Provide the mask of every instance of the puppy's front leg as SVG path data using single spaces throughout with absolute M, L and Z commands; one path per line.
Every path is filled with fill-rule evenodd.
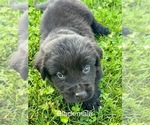
M 106 35 L 110 34 L 110 33 L 109 29 L 103 26 L 98 22 L 94 19 L 93 20 L 91 26 L 91 27 L 93 31 L 96 35 Z
M 99 88 L 96 84 L 95 89 L 95 91 L 93 96 L 90 100 L 83 102 L 82 107 L 84 110 L 92 110 L 93 109 L 98 110 L 98 109 L 100 105 L 100 98 L 99 100 L 100 92 Z

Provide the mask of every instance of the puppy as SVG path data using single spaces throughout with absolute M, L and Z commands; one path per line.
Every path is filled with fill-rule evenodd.
M 107 35 L 110 33 L 109 30 L 96 21 L 92 14 L 89 10 L 81 1 L 77 0 L 50 0 L 45 3 L 37 6 L 37 7 L 45 11 L 44 12 L 41 21 L 40 27 L 41 39 L 40 49 L 36 57 L 35 62 L 35 66 L 40 73 L 43 79 L 47 78 L 49 81 L 53 82 L 56 87 L 66 100 L 71 103 L 79 102 L 83 102 L 82 107 L 87 110 L 95 109 L 97 110 L 100 105 L 100 99 L 99 101 L 100 91 L 98 87 L 98 82 L 102 74 L 100 61 L 102 57 L 102 51 L 99 47 L 94 40 L 94 36 L 93 32 L 99 35 Z
M 21 17 L 19 22 L 18 33 L 19 41 L 18 50 L 12 54 L 12 55 L 9 61 L 9 66 L 18 72 L 24 80 L 26 80 L 28 76 L 28 13 L 27 9 L 28 9 L 26 2 L 25 4 L 17 4 L 19 5 L 15 4 L 12 0 L 9 2 L 11 3 L 11 7 L 14 9 L 21 10 L 25 10 L 25 11 Z

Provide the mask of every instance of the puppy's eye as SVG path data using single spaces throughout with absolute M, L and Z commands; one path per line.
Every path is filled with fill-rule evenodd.
M 65 77 L 61 72 L 57 72 L 57 74 L 56 74 L 59 79 L 64 79 Z
M 86 65 L 82 71 L 85 75 L 86 74 L 90 72 L 90 66 L 88 65 Z

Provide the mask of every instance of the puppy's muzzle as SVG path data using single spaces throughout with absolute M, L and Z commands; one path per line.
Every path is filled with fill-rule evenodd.
M 65 99 L 69 102 L 78 102 L 87 100 L 91 98 L 93 94 L 94 90 L 93 88 L 95 88 L 90 84 L 78 84 L 70 87 L 64 88 L 63 94 Z

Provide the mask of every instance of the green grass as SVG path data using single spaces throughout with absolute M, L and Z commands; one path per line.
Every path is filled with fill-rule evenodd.
M 39 48 L 39 23 L 41 15 L 41 12 L 31 7 L 29 10 L 29 19 L 30 23 L 29 30 L 29 71 L 29 112 L 29 123 L 32 124 L 47 125 L 51 124 L 56 125 L 64 124 L 71 125 L 90 125 L 88 124 L 97 125 L 117 125 L 121 124 L 122 118 L 122 78 L 121 80 L 122 74 L 122 51 L 121 44 L 122 46 L 121 29 L 121 1 L 118 0 L 114 1 L 109 0 L 107 1 L 99 2 L 99 0 L 84 0 L 85 4 L 87 4 L 93 13 L 96 19 L 111 30 L 111 34 L 107 37 L 100 37 L 96 39 L 97 43 L 103 48 L 104 52 L 104 56 L 102 61 L 103 69 L 103 77 L 99 84 L 102 93 L 101 97 L 102 107 L 99 111 L 92 112 L 92 116 L 78 116 L 77 114 L 73 116 L 62 116 L 58 113 L 63 112 L 73 112 L 75 113 L 84 112 L 81 107 L 81 103 L 77 104 L 73 104 L 71 105 L 62 100 L 62 96 L 58 92 L 53 86 L 52 84 L 47 81 L 42 80 L 38 71 L 34 69 L 33 64 L 33 60 L 35 55 Z
M 102 107 L 99 111 L 87 112 L 86 114 L 90 116 L 83 116 L 83 114 L 78 114 L 86 112 L 81 109 L 81 103 L 73 104 L 69 104 L 62 100 L 63 98 L 53 86 L 52 84 L 47 81 L 43 81 L 40 75 L 37 70 L 33 66 L 34 58 L 39 48 L 39 43 L 40 39 L 39 35 L 39 26 L 40 20 L 42 13 L 33 7 L 33 1 L 29 1 L 30 6 L 29 11 L 29 45 L 29 70 L 28 87 L 29 97 L 27 98 L 27 91 L 26 81 L 21 80 L 19 74 L 7 68 L 7 63 L 8 59 L 13 51 L 17 49 L 17 28 L 18 22 L 16 21 L 19 17 L 21 15 L 19 11 L 13 11 L 10 9 L 5 7 L 0 9 L 0 21 L 4 20 L 0 24 L 7 23 L 4 25 L 0 25 L 1 30 L 0 31 L 1 34 L 0 45 L 1 43 L 0 50 L 4 53 L 0 53 L 0 65 L 2 70 L 0 70 L 0 107 L 0 117 L 0 124 L 5 125 L 5 124 L 22 125 L 26 123 L 23 118 L 26 117 L 27 111 L 27 100 L 29 105 L 28 109 L 28 113 L 29 124 L 36 125 L 61 125 L 65 124 L 70 125 L 122 125 L 122 46 L 122 41 L 121 30 L 122 26 L 121 17 L 121 0 L 104 0 L 100 2 L 99 0 L 83 0 L 85 4 L 89 7 L 92 12 L 97 20 L 110 29 L 111 33 L 108 37 L 99 37 L 95 39 L 104 52 L 104 56 L 102 61 L 103 69 L 103 78 L 100 80 L 99 85 L 102 93 L 100 99 L 101 99 Z M 60 112 L 74 113 L 74 116 L 60 115 Z M 5 6 L 9 3 L 5 2 Z M 3 4 L 3 0 L 0 3 Z M 40 0 L 41 2 L 44 0 Z
M 142 0 L 134 1 L 136 0 L 128 0 L 123 2 L 123 25 L 129 28 L 129 29 L 134 33 L 126 37 L 123 37 L 123 52 L 122 50 L 123 56 L 123 79 L 122 83 L 123 87 L 123 122 L 124 124 L 135 125 L 150 125 L 150 107 L 149 109 L 150 103 L 150 72 L 150 62 L 149 64 L 150 56 L 150 33 L 149 35 L 150 28 L 149 24 L 150 20 L 149 16 L 150 10 L 149 5 L 150 7 L 150 1 Z
M 102 103 L 102 107 L 99 111 L 91 112 L 86 112 L 87 116 L 83 116 L 84 111 L 81 108 L 81 103 L 73 104 L 71 105 L 62 100 L 62 97 L 50 82 L 42 80 L 39 73 L 33 66 L 34 57 L 39 48 L 39 24 L 42 13 L 33 7 L 33 1 L 29 1 L 30 8 L 29 9 L 29 76 L 28 81 L 23 81 L 18 73 L 8 68 L 8 61 L 11 55 L 17 48 L 18 40 L 17 32 L 18 22 L 21 15 L 20 11 L 14 11 L 8 7 L 9 3 L 8 0 L 0 0 L 0 125 L 27 125 L 27 123 L 34 125 L 58 125 L 62 124 L 73 125 L 144 125 L 150 125 L 150 107 L 149 109 L 150 101 L 150 62 L 149 64 L 150 56 L 150 43 L 149 41 L 150 37 L 149 33 L 150 29 L 149 23 L 150 21 L 149 17 L 150 9 L 149 10 L 150 2 L 146 0 L 128 0 L 124 1 L 116 0 L 83 0 L 88 6 L 94 15 L 96 19 L 111 30 L 111 34 L 107 37 L 100 37 L 96 38 L 96 42 L 100 45 L 104 52 L 104 56 L 102 61 L 103 69 L 103 77 L 99 84 L 102 93 L 100 98 Z M 130 29 L 134 33 L 122 38 L 121 32 L 122 25 Z M 74 113 L 74 116 L 61 115 L 59 114 L 64 112 L 67 113 Z M 25 0 L 17 0 L 21 2 Z M 38 0 L 42 2 L 44 0 Z
M 24 125 L 27 123 L 27 119 L 28 111 L 27 113 L 28 105 L 27 85 L 27 81 L 23 81 L 20 77 L 18 73 L 15 72 L 15 71 L 8 68 L 8 61 L 12 53 L 17 49 L 18 39 L 18 23 L 20 15 L 20 11 L 15 11 L 9 8 L 8 5 L 9 2 L 5 0 L 0 0 L 0 6 L 1 4 L 0 11 L 0 124 L 3 125 Z

